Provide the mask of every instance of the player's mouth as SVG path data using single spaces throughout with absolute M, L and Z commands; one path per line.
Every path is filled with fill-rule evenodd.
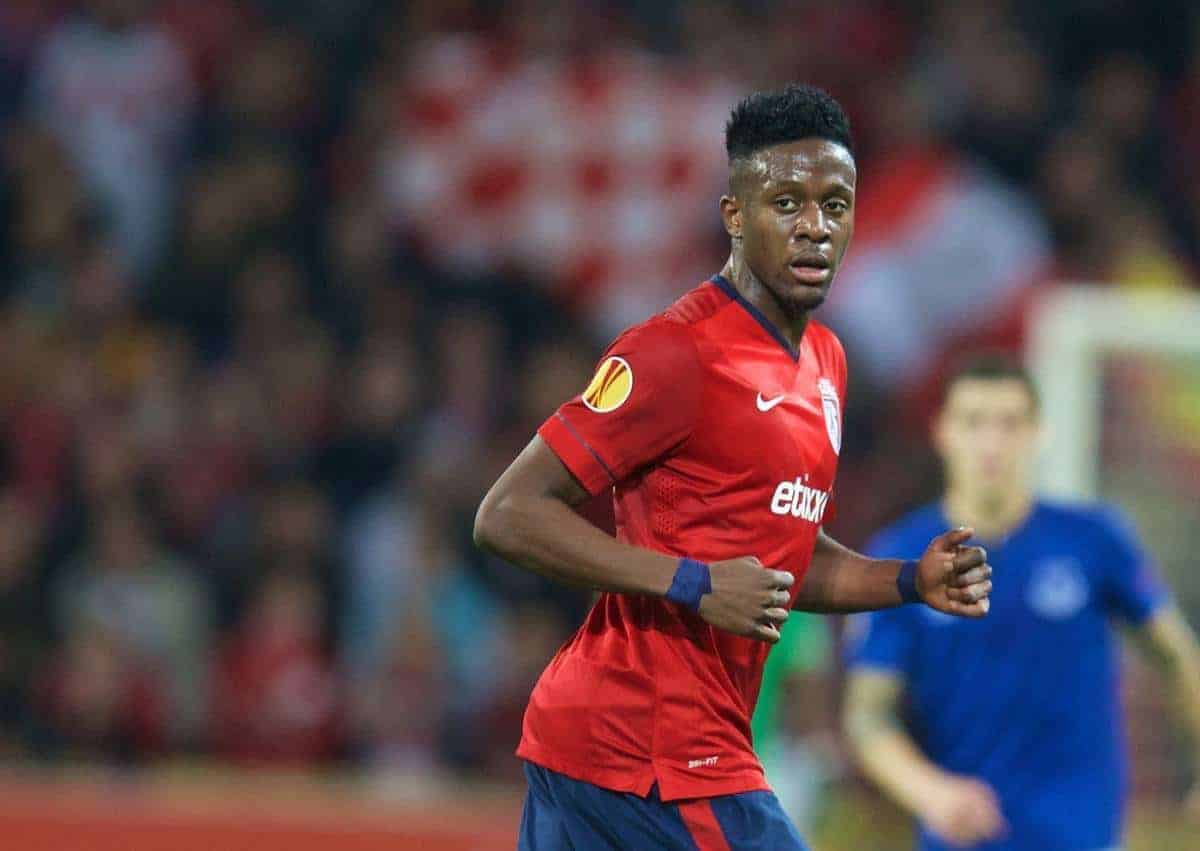
M 789 268 L 792 275 L 798 282 L 813 285 L 822 284 L 829 280 L 832 270 L 829 260 L 823 256 L 814 254 L 798 258 L 789 263 Z

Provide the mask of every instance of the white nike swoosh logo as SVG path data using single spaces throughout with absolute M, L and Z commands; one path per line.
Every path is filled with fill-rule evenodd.
M 756 401 L 757 407 L 759 411 L 765 412 L 769 411 L 780 403 L 786 398 L 786 394 L 782 394 L 769 400 L 765 400 L 760 392 L 757 396 Z

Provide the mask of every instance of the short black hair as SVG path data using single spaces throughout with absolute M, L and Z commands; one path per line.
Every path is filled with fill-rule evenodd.
M 725 130 L 726 150 L 730 164 L 749 157 L 764 148 L 808 138 L 821 138 L 843 145 L 853 156 L 853 143 L 849 120 L 841 105 L 824 90 L 804 84 L 791 84 L 780 90 L 753 93 L 741 100 L 732 111 Z
M 1040 394 L 1032 374 L 1016 356 L 1008 352 L 998 351 L 976 352 L 964 358 L 954 365 L 948 373 L 943 388 L 942 400 L 943 404 L 953 386 L 962 380 L 975 380 L 992 381 L 1013 380 L 1019 382 L 1028 393 L 1035 414 L 1041 409 Z

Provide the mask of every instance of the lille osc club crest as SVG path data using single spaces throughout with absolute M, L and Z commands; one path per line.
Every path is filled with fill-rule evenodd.
M 826 428 L 832 446 L 836 454 L 840 454 L 841 438 L 841 419 L 840 406 L 838 394 L 833 382 L 826 378 L 822 377 L 817 384 L 821 398 Z
M 619 356 L 610 356 L 601 363 L 591 381 L 581 396 L 583 403 L 591 410 L 597 413 L 607 413 L 617 409 L 629 398 L 633 385 L 633 374 L 629 363 Z

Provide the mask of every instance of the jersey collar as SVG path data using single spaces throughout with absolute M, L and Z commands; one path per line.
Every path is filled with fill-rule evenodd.
M 763 329 L 769 333 L 786 352 L 792 360 L 798 362 L 801 352 L 789 342 L 776 325 L 769 320 L 758 308 L 747 300 L 743 296 L 729 280 L 722 275 L 716 274 L 709 280 L 720 289 L 733 301 L 740 305 Z
M 970 541 L 970 545 L 980 545 L 990 552 L 998 552 L 1011 541 L 1025 533 L 1040 512 L 1043 504 L 1041 500 L 1035 497 L 1031 502 L 1028 511 L 1013 527 L 999 537 L 992 539 L 987 539 L 977 536 Z M 943 529 L 952 529 L 944 498 L 938 500 L 937 505 L 938 518 Z

